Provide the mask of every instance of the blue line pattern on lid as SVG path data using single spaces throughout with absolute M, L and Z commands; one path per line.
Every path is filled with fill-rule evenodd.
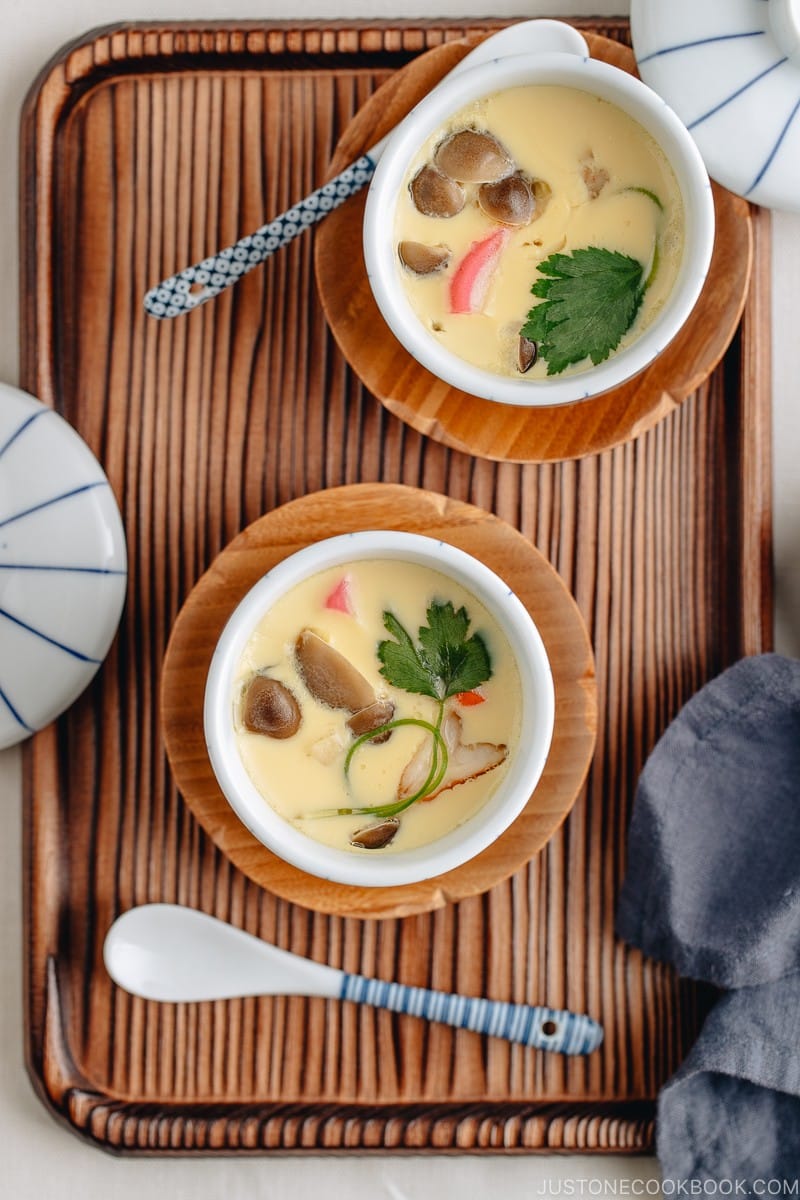
M 98 567 L 49 564 L 8 563 L 0 562 L 0 570 L 33 571 L 45 571 L 120 576 L 126 576 L 128 571 L 121 569 Z
M 784 56 L 743 85 L 707 112 L 690 123 L 687 128 L 692 130 L 726 106 L 765 77 L 789 60 Z
M 477 1032 L 499 1037 L 531 1047 L 571 1055 L 584 1055 L 592 1052 L 602 1043 L 603 1028 L 588 1016 L 545 1007 L 496 1001 L 436 991 L 344 973 L 340 993 L 340 999 L 363 1003 Z
M 91 657 L 61 642 L 0 607 L 0 616 L 20 627 L 44 641 L 83 662 L 99 665 L 102 660 Z
M 14 718 L 19 724 L 23 728 L 29 733 L 33 733 L 34 731 L 23 718 L 12 703 L 8 696 L 0 686 L 0 698 L 11 713 Z
M 800 107 L 800 97 L 796 102 L 792 111 L 785 124 L 770 153 L 753 182 L 744 194 L 746 197 L 756 188 L 763 178 L 776 155 Z
M 49 410 L 44 409 L 40 409 L 27 417 L 19 427 L 10 436 L 0 448 L 0 457 L 2 457 L 9 448 L 24 431 L 36 420 Z
M 100 665 L 113 632 L 109 623 L 123 607 L 127 574 L 124 535 L 112 490 L 99 464 L 83 442 L 57 413 L 24 393 L 12 391 L 0 432 L 0 474 L 9 481 L 0 511 L 0 592 L 4 593 L 0 610 L 0 746 L 8 746 L 35 732 L 65 709 L 83 690 Z
M 99 487 L 108 486 L 108 481 L 104 479 L 83 485 L 39 503 L 10 516 L 0 520 L 0 528 L 1 528 L 30 515 L 75 496 Z
M 733 40 L 764 36 L 766 29 L 713 36 L 678 44 L 654 51 L 647 55 L 643 56 L 637 60 L 639 66 L 653 59 L 695 47 Z

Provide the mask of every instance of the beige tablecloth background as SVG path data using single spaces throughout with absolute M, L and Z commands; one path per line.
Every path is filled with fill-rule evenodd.
M 176 1200 L 258 1200 L 262 1197 L 325 1200 L 426 1200 L 447 1195 L 464 1200 L 498 1196 L 508 1200 L 545 1196 L 636 1195 L 651 1194 L 659 1175 L 654 1159 L 587 1157 L 303 1159 L 188 1161 L 115 1159 L 81 1142 L 54 1123 L 33 1095 L 22 1062 L 20 766 L 18 750 L 0 753 L 0 802 L 5 820 L 0 851 L 0 1141 L 5 1150 L 0 1180 L 0 1196 L 15 1200 L 140 1200 L 144 1196 Z M 125 20 L 302 17 L 612 15 L 627 13 L 628 0 L 432 0 L 260 0 L 0 0 L 0 158 L 6 165 L 0 173 L 0 380 L 17 383 L 17 143 L 20 106 L 31 82 L 45 61 L 69 40 L 98 25 Z M 800 216 L 776 215 L 774 227 L 774 392 L 776 608 L 779 650 L 800 655 L 800 406 L 798 402 L 796 316 L 800 306 Z

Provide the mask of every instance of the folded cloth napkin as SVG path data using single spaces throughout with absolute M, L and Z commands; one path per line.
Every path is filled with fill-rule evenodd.
M 657 1149 L 664 1176 L 669 1180 L 738 1181 L 752 1188 L 756 1181 L 797 1182 L 800 1169 L 800 973 L 772 983 L 725 993 L 709 1014 L 699 1038 L 684 1064 L 660 1094 L 658 1106 Z
M 650 955 L 673 963 L 681 974 L 731 990 L 711 1012 L 689 1057 L 659 1097 L 657 1145 L 663 1173 L 668 1180 L 740 1181 L 751 1188 L 755 1180 L 796 1180 L 800 1169 L 800 663 L 772 654 L 743 660 L 704 687 L 678 715 L 655 748 L 639 780 L 629 836 L 628 870 L 618 905 L 618 934 Z

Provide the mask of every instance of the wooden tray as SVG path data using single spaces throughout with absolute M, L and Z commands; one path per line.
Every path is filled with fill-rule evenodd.
M 335 211 L 319 229 L 315 244 L 315 269 L 323 307 L 337 343 L 366 388 L 412 428 L 455 449 L 493 459 L 520 462 L 556 462 L 609 450 L 652 427 L 702 384 L 719 361 L 735 333 L 747 294 L 753 249 L 748 203 L 714 184 L 715 244 L 707 279 L 691 317 L 670 344 L 649 368 L 618 388 L 581 403 L 528 409 L 482 400 L 449 386 L 415 361 L 393 335 L 380 313 L 367 280 L 362 244 L 365 192 Z M 338 173 L 388 133 L 481 38 L 475 37 L 437 47 L 394 74 L 359 111 L 337 145 L 330 173 Z M 633 51 L 620 43 L 586 31 L 591 56 L 635 74 Z
M 568 814 L 586 778 L 596 739 L 597 713 L 594 662 L 586 628 L 575 603 L 557 573 L 531 543 L 509 525 L 481 509 L 427 491 L 383 483 L 361 484 L 306 495 L 259 518 L 222 551 L 192 590 L 176 620 L 163 662 L 161 696 L 162 732 L 173 775 L 188 807 L 220 850 L 250 879 L 287 900 L 331 915 L 370 918 L 403 917 L 426 912 L 489 890 L 520 869 L 543 847 Z M 473 554 L 504 579 L 528 609 L 544 642 L 555 685 L 555 725 L 545 770 L 527 806 L 506 832 L 477 857 L 442 875 L 403 886 L 358 888 L 313 877 L 275 856 L 244 827 L 221 792 L 207 754 L 203 724 L 204 691 L 212 654 L 228 618 L 245 593 L 273 566 L 310 543 L 365 528 L 400 529 L 436 538 Z
M 740 334 L 706 384 L 642 438 L 598 457 L 537 467 L 472 459 L 409 430 L 362 389 L 329 336 L 313 284 L 311 237 L 301 238 L 219 300 L 170 325 L 145 319 L 140 299 L 149 284 L 282 210 L 324 178 L 335 142 L 369 93 L 417 52 L 485 25 L 409 23 L 326 26 L 141 26 L 97 33 L 59 55 L 30 95 L 23 115 L 22 383 L 73 421 L 101 459 L 120 500 L 129 540 L 131 590 L 119 637 L 92 688 L 59 724 L 38 735 L 25 754 L 26 1055 L 33 1083 L 50 1110 L 87 1138 L 107 1148 L 158 1153 L 301 1151 L 644 1149 L 652 1144 L 653 1097 L 695 1037 L 703 1007 L 695 989 L 615 941 L 612 922 L 634 782 L 647 752 L 684 699 L 732 659 L 770 646 L 770 576 L 768 225 L 756 212 L 754 273 Z M 221 548 L 249 522 L 289 499 L 325 486 L 378 479 L 423 486 L 494 511 L 529 537 L 553 563 L 578 599 L 597 657 L 601 738 L 585 790 L 562 828 L 530 866 L 484 896 L 399 921 L 367 922 L 312 915 L 252 885 L 223 858 L 193 820 L 171 782 L 160 738 L 156 700 L 166 640 L 184 596 Z M 606 1025 L 605 1046 L 588 1061 L 573 1061 L 323 1000 L 263 999 L 171 1008 L 132 999 L 112 987 L 100 963 L 103 934 L 118 911 L 148 899 L 192 904 L 318 959 L 405 982 L 588 1010 Z M 625 25 L 603 22 L 592 29 L 626 39 Z

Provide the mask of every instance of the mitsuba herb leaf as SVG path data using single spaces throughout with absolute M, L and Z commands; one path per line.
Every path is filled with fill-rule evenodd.
M 409 634 L 392 612 L 384 611 L 383 616 L 384 626 L 397 641 L 384 640 L 378 644 L 378 657 L 382 665 L 380 672 L 392 685 L 409 692 L 426 695 L 438 700 L 438 693 L 429 669 L 422 660 Z
M 538 265 L 539 276 L 530 291 L 543 301 L 531 309 L 519 335 L 537 343 L 539 353 L 547 362 L 547 375 L 559 374 L 568 366 L 589 357 L 594 364 L 604 361 L 635 321 L 644 293 L 642 264 L 630 256 L 603 248 L 589 247 L 568 254 L 554 253 Z
M 433 602 L 427 611 L 428 626 L 419 628 L 419 639 L 424 655 L 424 660 L 445 689 L 441 698 L 446 699 L 459 692 L 472 690 L 491 676 L 491 665 L 487 648 L 480 635 L 467 636 L 470 620 L 464 607 L 456 610 L 450 601 L 442 605 Z
M 459 692 L 472 690 L 492 675 L 491 661 L 485 642 L 479 634 L 468 635 L 470 620 L 464 606 L 457 611 L 449 600 L 444 604 L 433 602 L 427 610 L 428 625 L 418 630 L 419 645 L 415 646 L 411 637 L 392 612 L 383 612 L 384 625 L 395 640 L 379 642 L 378 651 L 382 674 L 390 684 L 403 690 L 432 697 L 442 701 Z

